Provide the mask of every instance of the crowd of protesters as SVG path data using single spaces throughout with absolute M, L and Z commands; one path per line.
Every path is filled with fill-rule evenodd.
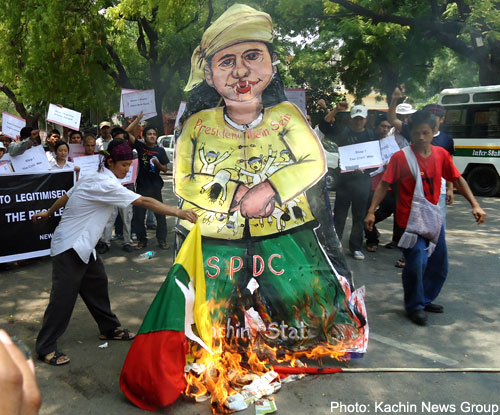
M 437 298 L 446 279 L 448 271 L 448 257 L 445 239 L 447 205 L 453 204 L 454 188 L 466 198 L 471 205 L 474 218 L 478 224 L 484 222 L 486 215 L 472 194 L 466 182 L 453 164 L 452 158 L 454 151 L 453 138 L 441 130 L 445 117 L 444 107 L 431 103 L 418 112 L 404 101 L 403 92 L 400 88 L 395 88 L 387 113 L 379 113 L 373 124 L 373 129 L 367 127 L 368 109 L 362 105 L 352 106 L 348 123 L 337 122 L 337 114 L 348 110 L 347 102 L 339 102 L 333 110 L 327 112 L 319 124 L 319 129 L 326 140 L 331 140 L 340 147 L 355 144 L 362 144 L 392 136 L 401 150 L 393 154 L 388 163 L 382 167 L 341 173 L 337 179 L 334 209 L 334 222 L 337 235 L 341 240 L 350 207 L 352 224 L 348 245 L 349 250 L 354 259 L 363 261 L 363 234 L 366 238 L 366 251 L 373 253 L 377 252 L 380 235 L 375 225 L 394 214 L 392 238 L 384 247 L 393 249 L 399 247 L 403 253 L 395 267 L 403 268 L 402 275 L 405 309 L 410 320 L 419 325 L 426 325 L 427 317 L 426 312 L 443 313 L 444 306 L 432 302 Z M 322 99 L 318 104 L 326 110 L 326 104 Z

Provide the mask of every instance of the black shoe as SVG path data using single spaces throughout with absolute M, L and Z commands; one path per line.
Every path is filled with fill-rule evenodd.
M 442 305 L 431 303 L 429 303 L 425 305 L 424 310 L 428 312 L 437 313 L 442 313 L 444 312 L 444 308 Z
M 427 324 L 427 316 L 424 311 L 425 310 L 419 309 L 414 311 L 408 312 L 408 318 L 417 325 L 424 326 Z
M 101 255 L 107 253 L 110 249 L 110 247 L 105 243 L 101 244 L 103 245 L 99 245 L 96 247 L 96 251 Z
M 125 252 L 129 252 L 129 253 L 134 251 L 136 249 L 129 244 L 124 244 L 122 247 L 122 248 Z
M 393 241 L 390 242 L 383 246 L 387 249 L 393 249 L 397 248 L 397 243 L 396 243 Z

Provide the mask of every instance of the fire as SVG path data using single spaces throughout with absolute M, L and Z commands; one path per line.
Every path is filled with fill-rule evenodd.
M 188 365 L 186 376 L 187 385 L 185 395 L 198 401 L 210 398 L 214 414 L 231 413 L 235 410 L 228 409 L 226 405 L 228 397 L 239 393 L 246 387 L 249 391 L 249 385 L 257 381 L 264 375 L 272 370 L 272 365 L 288 363 L 292 366 L 306 366 L 298 359 L 302 358 L 313 359 L 320 359 L 324 357 L 328 357 L 340 360 L 344 355 L 342 341 L 334 345 L 325 343 L 317 346 L 311 350 L 297 351 L 293 352 L 283 348 L 272 347 L 265 343 L 261 336 L 257 333 L 245 342 L 237 338 L 227 339 L 221 327 L 216 327 L 213 332 L 218 334 L 212 338 L 212 355 L 199 346 L 192 350 L 196 364 Z M 280 387 L 278 377 L 271 383 L 277 391 Z

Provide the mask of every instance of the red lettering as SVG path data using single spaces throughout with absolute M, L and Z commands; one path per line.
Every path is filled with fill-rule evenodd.
M 263 260 L 261 256 L 257 255 L 254 255 L 253 258 L 253 276 L 255 277 L 259 276 L 264 272 L 265 266 L 264 260 Z M 261 263 L 260 264 L 260 268 L 258 272 L 257 270 L 257 262 Z
M 216 265 L 211 262 L 214 261 L 219 262 L 219 261 L 218 257 L 214 256 L 211 256 L 207 261 L 207 266 L 210 267 L 214 268 L 216 271 L 215 275 L 210 274 L 210 273 L 207 269 L 206 273 L 207 277 L 214 279 L 218 277 L 220 273 L 220 268 Z
M 272 121 L 270 122 L 271 128 L 274 132 L 275 131 L 279 129 L 280 127 L 279 123 L 275 122 L 276 121 Z
M 231 257 L 230 264 L 230 278 L 232 281 L 234 273 L 238 272 L 243 266 L 243 262 L 242 258 L 238 257 Z M 234 267 L 236 258 L 238 261 L 239 259 L 239 264 L 236 268 Z
M 203 121 L 202 119 L 198 118 L 196 123 L 193 129 L 194 130 L 201 125 L 202 125 Z
M 271 272 L 275 275 L 281 275 L 284 273 L 284 269 L 277 271 L 272 267 L 272 260 L 276 257 L 281 259 L 282 257 L 281 255 L 277 254 L 272 254 L 269 258 L 268 263 L 268 267 Z

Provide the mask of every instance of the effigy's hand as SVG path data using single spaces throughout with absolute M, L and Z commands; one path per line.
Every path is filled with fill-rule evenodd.
M 274 211 L 276 200 L 275 198 L 276 192 L 268 181 L 265 181 L 251 188 L 242 199 L 240 205 L 240 211 L 243 216 L 247 218 L 258 218 L 269 217 Z

